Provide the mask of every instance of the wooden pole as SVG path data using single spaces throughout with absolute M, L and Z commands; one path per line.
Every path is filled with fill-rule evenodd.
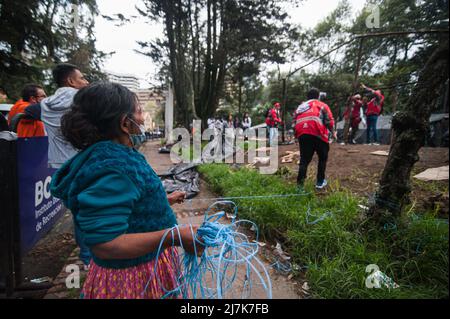
M 285 134 L 286 130 L 286 113 L 287 105 L 286 107 L 287 99 L 287 78 L 283 78 L 283 98 L 282 107 L 283 105 L 282 112 L 283 127 L 282 132 L 282 143 L 285 143 L 285 138 L 286 138 Z

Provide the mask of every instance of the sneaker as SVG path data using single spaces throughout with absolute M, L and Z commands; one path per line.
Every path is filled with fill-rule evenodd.
M 321 184 L 316 184 L 316 189 L 322 189 L 327 186 L 327 181 L 325 178 Z
M 372 145 L 376 146 L 380 146 L 380 144 L 378 143 L 372 143 Z

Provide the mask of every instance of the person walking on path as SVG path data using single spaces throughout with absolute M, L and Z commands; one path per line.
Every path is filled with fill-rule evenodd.
M 300 158 L 299 171 L 297 181 L 298 187 L 303 187 L 307 174 L 308 167 L 313 157 L 314 153 L 317 153 L 319 159 L 317 175 L 316 189 L 323 189 L 327 184 L 325 177 L 326 168 L 329 150 L 330 134 L 336 138 L 336 133 L 334 130 L 334 119 L 331 111 L 328 105 L 319 100 L 320 91 L 316 88 L 312 88 L 307 95 L 308 100 L 300 105 L 295 112 L 295 137 L 299 140 L 300 154 Z
M 144 120 L 143 111 L 139 106 L 136 95 L 122 85 L 105 82 L 101 82 L 82 89 L 75 95 L 73 108 L 62 119 L 62 135 L 80 152 L 61 167 L 54 175 L 51 184 L 51 191 L 54 196 L 62 199 L 71 210 L 77 224 L 85 235 L 85 242 L 91 249 L 93 257 L 82 291 L 81 297 L 87 299 L 114 298 L 139 299 L 162 298 L 167 290 L 171 290 L 178 286 L 180 267 L 178 260 L 176 247 L 182 245 L 187 252 L 201 254 L 203 249 L 201 245 L 194 243 L 197 227 L 179 226 L 179 234 L 175 232 L 174 237 L 169 233 L 162 245 L 161 255 L 155 256 L 165 233 L 178 223 L 170 205 L 184 201 L 185 193 L 179 192 L 167 196 L 160 179 L 137 148 L 145 141 Z
M 374 90 L 368 87 L 361 83 L 362 88 L 371 93 L 372 98 L 367 104 L 366 114 L 367 120 L 367 144 L 371 144 L 371 133 L 373 133 L 373 141 L 374 139 L 373 145 L 379 145 L 377 126 L 378 119 L 383 110 L 383 105 L 385 97 L 380 90 Z

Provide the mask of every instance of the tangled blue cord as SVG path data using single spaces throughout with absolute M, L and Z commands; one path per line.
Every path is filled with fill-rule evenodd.
M 268 299 L 272 299 L 272 288 L 269 274 L 264 264 L 257 258 L 259 233 L 257 227 L 253 222 L 246 220 L 236 220 L 237 214 L 237 205 L 231 201 L 218 201 L 207 208 L 204 220 L 195 235 L 191 224 L 190 228 L 195 241 L 194 254 L 183 253 L 180 260 L 179 256 L 172 250 L 173 257 L 178 260 L 181 266 L 176 274 L 177 287 L 168 290 L 161 281 L 157 273 L 157 267 L 163 244 L 170 232 L 172 240 L 172 245 L 175 246 L 175 239 L 177 235 L 181 246 L 182 242 L 178 224 L 164 234 L 158 248 L 155 262 L 154 273 L 158 284 L 166 294 L 161 298 L 176 297 L 181 297 L 185 299 L 222 299 L 231 291 L 236 291 L 235 286 L 239 267 L 245 267 L 245 273 L 241 298 L 250 298 L 252 288 L 255 284 L 253 279 L 255 274 Z M 232 218 L 229 224 L 219 223 L 219 220 L 226 216 L 225 210 L 209 216 L 211 209 L 219 205 L 230 205 L 234 206 Z M 250 242 L 247 235 L 239 232 L 239 226 L 247 224 L 256 228 L 256 241 Z M 204 245 L 204 250 L 200 258 L 197 257 L 196 245 Z M 144 295 L 152 279 L 150 277 L 142 294 Z
M 332 217 L 333 215 L 334 214 L 330 211 L 327 211 L 323 214 L 320 216 L 315 215 L 311 214 L 311 207 L 312 206 L 308 205 L 308 209 L 306 213 L 306 223 L 309 225 L 314 225 L 324 220 L 328 217 Z M 316 218 L 312 221 L 310 221 L 311 216 L 312 218 Z

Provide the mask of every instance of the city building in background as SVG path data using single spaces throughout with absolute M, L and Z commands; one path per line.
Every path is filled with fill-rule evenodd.
M 133 91 L 136 91 L 140 89 L 140 82 L 138 77 L 134 75 L 130 74 L 123 74 L 112 72 L 106 72 L 109 81 L 120 84 L 124 86 Z

